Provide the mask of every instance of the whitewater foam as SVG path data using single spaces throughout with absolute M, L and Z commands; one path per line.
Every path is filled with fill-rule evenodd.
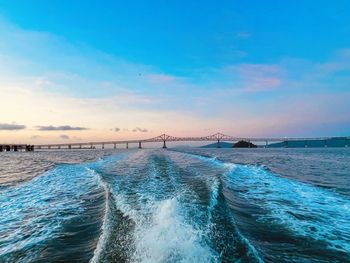
M 281 177 L 270 172 L 260 167 L 245 165 L 239 165 L 225 173 L 229 184 L 232 189 L 246 190 L 244 191 L 236 191 L 248 201 L 246 202 L 253 203 L 264 209 L 265 213 L 258 215 L 258 220 L 262 222 L 271 223 L 273 222 L 283 228 L 288 228 L 295 235 L 324 242 L 326 242 L 328 247 L 350 253 L 350 225 L 348 220 L 350 214 L 348 209 L 350 202 L 346 197 L 331 191 L 296 181 Z
M 96 175 L 98 179 L 99 183 L 103 188 L 105 192 L 105 206 L 102 226 L 101 229 L 101 233 L 92 258 L 90 261 L 91 263 L 95 263 L 99 262 L 100 256 L 102 252 L 108 241 L 109 235 L 109 222 L 108 215 L 109 217 L 110 197 L 110 193 L 109 189 L 107 185 L 100 177 L 95 171 L 93 171 Z
M 203 232 L 202 234 L 200 230 L 195 229 L 182 218 L 180 213 L 181 207 L 176 197 L 162 201 L 155 205 L 153 214 L 149 222 L 139 227 L 135 232 L 136 249 L 132 259 L 138 262 L 162 262 L 166 261 L 183 262 L 213 262 L 217 261 L 217 255 L 206 245 L 202 239 Z
M 81 165 L 58 165 L 57 167 L 27 182 L 16 187 L 11 187 L 6 189 L 1 192 L 0 201 L 0 244 L 0 258 L 11 258 L 18 251 L 27 251 L 26 255 L 22 258 L 24 261 L 35 258 L 39 255 L 43 245 L 50 240 L 58 236 L 64 223 L 78 216 L 85 211 L 81 203 L 81 198 L 91 189 L 95 189 L 97 185 L 93 174 Z

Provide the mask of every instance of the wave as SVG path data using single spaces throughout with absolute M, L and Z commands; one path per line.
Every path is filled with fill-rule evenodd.
M 60 245 L 64 246 L 64 240 L 70 239 L 65 234 L 65 228 L 71 224 L 83 214 L 87 212 L 90 204 L 97 205 L 101 202 L 101 195 L 102 189 L 99 188 L 96 176 L 83 165 L 59 165 L 42 175 L 35 178 L 30 181 L 16 187 L 10 187 L 2 191 L 0 197 L 0 209 L 1 213 L 0 218 L 0 259 L 9 262 L 26 262 L 36 260 L 41 260 L 45 261 L 45 253 L 41 252 L 46 249 L 46 254 L 50 254 L 45 247 L 50 243 L 54 242 L 56 246 Z M 88 222 L 86 222 L 86 227 L 89 228 Z M 90 223 L 94 225 L 95 221 Z M 83 253 L 84 249 L 79 252 Z
M 132 220 L 132 227 L 128 224 L 123 224 L 130 228 L 127 234 L 124 229 L 124 235 L 129 236 L 133 243 L 121 249 L 128 250 L 127 260 L 138 262 L 161 262 L 168 260 L 182 262 L 198 261 L 203 262 L 213 262 L 214 257 L 211 253 L 209 248 L 202 239 L 203 233 L 187 222 L 181 213 L 182 209 L 181 204 L 185 190 L 181 188 L 176 189 L 176 176 L 170 176 L 174 171 L 170 165 L 168 165 L 164 159 L 152 156 L 149 162 L 139 162 L 138 169 L 131 174 L 129 169 L 130 159 L 123 161 L 119 166 L 120 172 L 123 176 L 106 177 L 112 196 L 111 200 L 114 201 L 110 205 L 120 212 L 122 216 L 113 220 Z M 104 246 L 116 246 L 115 236 L 111 235 L 108 241 L 105 242 Z M 106 254 L 99 258 L 101 261 L 111 257 Z M 145 174 L 140 173 L 140 170 L 144 170 Z M 110 232 L 111 228 L 104 231 Z M 134 154 L 132 158 L 138 158 Z M 144 167 L 139 163 L 145 163 Z M 111 227 L 111 224 L 105 226 Z M 117 176 L 118 172 L 114 171 Z
M 251 223 L 255 224 L 257 229 L 270 229 L 265 231 L 251 231 L 257 236 L 265 235 L 271 238 L 257 238 L 256 242 L 278 242 L 276 249 L 284 242 L 286 246 L 294 247 L 293 253 L 282 256 L 277 259 L 291 259 L 296 256 L 307 259 L 321 260 L 323 256 L 318 251 L 327 250 L 329 260 L 342 261 L 350 259 L 350 224 L 348 218 L 350 218 L 350 201 L 348 197 L 330 190 L 282 177 L 269 171 L 263 167 L 252 165 L 245 165 L 223 162 L 214 158 L 210 158 L 194 154 L 189 154 L 218 167 L 223 167 L 227 169 L 223 175 L 223 179 L 228 190 L 234 194 L 236 204 L 240 200 L 247 209 L 253 211 L 251 215 L 254 219 Z M 308 246 L 302 245 L 305 241 Z M 274 235 L 277 240 L 273 240 Z
M 331 191 L 281 177 L 266 171 L 260 167 L 244 166 L 233 166 L 226 176 L 234 189 L 240 188 L 240 194 L 248 201 L 255 204 L 264 209 L 265 213 L 258 216 L 258 218 L 261 222 L 278 224 L 280 227 L 287 228 L 293 235 L 325 243 L 327 248 L 350 254 L 350 225 L 348 219 L 350 216 L 350 200 L 345 197 Z
M 218 175 L 211 177 L 203 171 L 198 172 L 193 161 L 189 162 L 187 156 L 170 152 L 158 152 L 143 151 L 129 153 L 125 158 L 112 168 L 107 168 L 108 173 L 101 171 L 100 176 L 107 185 L 110 196 L 102 234 L 92 262 L 116 262 L 120 261 L 143 262 L 215 262 L 245 260 L 250 259 L 250 262 L 261 262 L 258 254 L 245 237 L 241 235 L 229 213 L 222 190 L 222 182 Z M 217 173 L 215 168 L 212 173 Z M 202 162 L 196 164 L 202 166 Z
M 105 194 L 105 203 L 103 221 L 101 229 L 101 234 L 98 240 L 98 242 L 94 251 L 93 256 L 90 261 L 91 263 L 95 263 L 99 262 L 99 260 L 103 251 L 103 249 L 105 246 L 108 240 L 109 228 L 109 218 L 108 218 L 110 211 L 109 213 L 110 201 L 110 192 L 108 188 L 108 186 L 94 170 L 92 170 L 97 176 L 99 180 L 99 184 L 103 187 Z

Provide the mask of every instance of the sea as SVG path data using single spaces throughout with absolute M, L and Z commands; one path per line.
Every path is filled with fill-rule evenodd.
M 207 262 L 350 262 L 350 148 L 215 149 L 195 148 L 174 148 L 170 149 L 67 150 L 27 152 L 0 152 L 0 262 Z

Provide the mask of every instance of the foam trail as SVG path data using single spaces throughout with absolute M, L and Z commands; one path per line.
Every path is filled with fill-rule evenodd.
M 268 171 L 262 167 L 251 165 L 242 165 L 230 163 L 225 163 L 213 158 L 209 158 L 193 154 L 188 154 L 217 166 L 225 167 L 227 171 L 224 175 L 225 181 L 229 189 L 246 200 L 247 203 L 253 204 L 263 209 L 264 213 L 260 213 L 256 215 L 258 221 L 267 224 L 275 224 L 282 228 L 287 228 L 293 235 L 326 244 L 326 248 L 350 255 L 350 224 L 348 218 L 350 218 L 350 201 L 348 197 L 326 189 L 321 188 L 301 182 L 281 177 Z
M 103 221 L 101 231 L 102 229 L 102 233 L 100 236 L 94 252 L 93 256 L 90 261 L 91 263 L 95 263 L 99 262 L 100 256 L 102 252 L 108 241 L 109 235 L 108 228 L 109 230 L 109 219 L 108 221 L 110 203 L 109 190 L 107 184 L 101 180 L 101 178 L 97 175 L 98 176 L 100 185 L 104 188 L 105 194 L 105 212 L 103 217 Z
M 329 248 L 345 252 L 350 254 L 350 224 L 348 219 L 350 218 L 350 200 L 344 196 L 331 191 L 281 177 L 273 174 L 259 167 L 238 165 L 232 166 L 228 164 L 230 170 L 226 175 L 230 186 L 235 189 L 241 188 L 240 194 L 249 202 L 251 202 L 265 209 L 266 213 L 259 216 L 259 220 L 263 222 L 273 222 L 287 228 L 296 235 L 309 238 L 320 241 L 325 242 Z
M 187 218 L 188 211 L 199 214 L 201 209 L 195 201 L 192 205 L 189 197 L 196 198 L 195 194 L 188 189 L 179 180 L 179 175 L 170 160 L 161 155 L 153 156 L 144 151 L 132 153 L 114 167 L 113 176 L 101 174 L 109 189 L 112 202 L 107 207 L 115 207 L 114 214 L 121 214 L 113 217 L 106 216 L 102 234 L 92 262 L 103 261 L 114 258 L 105 255 L 101 250 L 105 250 L 109 247 L 116 247 L 119 251 L 115 251 L 115 259 L 122 251 L 127 254 L 125 260 L 133 262 L 162 262 L 166 261 L 177 262 L 218 262 L 219 255 L 208 244 L 206 238 L 206 228 L 198 227 L 198 222 L 194 222 Z M 118 234 L 112 229 L 117 223 L 123 233 L 131 243 L 126 244 L 118 239 Z M 126 224 L 122 221 L 132 221 Z
M 0 261 L 2 259 L 11 261 L 16 260 L 16 254 L 20 251 L 27 251 L 21 258 L 22 261 L 31 261 L 36 259 L 44 248 L 46 243 L 58 237 L 66 223 L 78 217 L 85 212 L 84 201 L 86 197 L 89 193 L 99 188 L 94 174 L 83 165 L 60 165 L 40 176 L 35 178 L 28 182 L 16 187 L 11 187 L 1 191 L 0 200 Z
M 249 260 L 253 262 L 262 262 L 256 250 L 238 230 L 224 200 L 225 198 L 222 193 L 222 184 L 217 169 L 213 169 L 209 166 L 207 172 L 211 173 L 216 176 L 209 176 L 205 173 L 199 172 L 196 167 L 203 167 L 203 162 L 199 162 L 181 153 L 168 152 L 157 155 L 148 155 L 146 151 L 144 158 L 133 157 L 138 163 L 130 170 L 130 160 L 125 160 L 121 162 L 117 172 L 124 175 L 110 180 L 111 191 L 116 208 L 126 218 L 132 220 L 134 226 L 129 234 L 133 241 L 132 247 L 129 251 L 128 261 L 135 262 L 217 262 L 235 260 Z

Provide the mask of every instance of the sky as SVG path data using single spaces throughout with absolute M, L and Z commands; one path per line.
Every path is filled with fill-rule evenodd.
M 118 1 L 12 0 L 0 0 L 0 142 L 38 143 L 149 138 L 165 133 L 175 136 L 202 136 L 221 132 L 232 136 L 277 137 L 322 136 L 350 136 L 350 1 L 345 0 L 249 1 L 232 0 L 228 1 L 162 1 L 158 0 Z

